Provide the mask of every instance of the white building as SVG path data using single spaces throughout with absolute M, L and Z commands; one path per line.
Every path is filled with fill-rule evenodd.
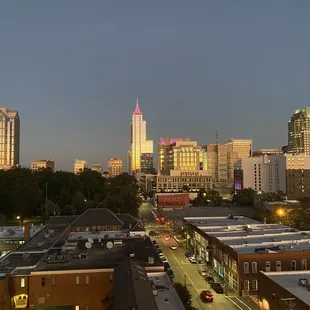
M 243 188 L 251 188 L 259 192 L 271 192 L 282 191 L 286 194 L 286 155 L 265 155 L 258 157 L 242 158 L 238 160 L 235 169 L 235 189 L 239 190 Z

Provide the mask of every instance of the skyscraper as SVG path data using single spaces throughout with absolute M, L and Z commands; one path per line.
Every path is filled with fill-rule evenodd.
M 153 140 L 147 140 L 147 130 L 146 123 L 143 119 L 143 114 L 140 110 L 138 101 L 137 99 L 135 110 L 132 115 L 131 132 L 131 146 L 130 150 L 128 154 L 128 159 L 129 167 L 128 172 L 131 174 L 141 170 L 141 157 L 144 154 L 149 154 L 153 153 Z
M 123 167 L 122 160 L 120 158 L 114 157 L 108 159 L 108 172 L 110 177 L 114 177 L 118 175 L 122 174 Z
M 8 169 L 14 166 L 19 165 L 20 145 L 20 120 L 19 116 L 18 111 L 14 110 L 9 110 L 6 108 L 0 108 L 0 169 Z
M 74 163 L 74 173 L 77 174 L 81 173 L 82 172 L 86 170 L 84 169 L 87 169 L 88 164 L 86 160 L 82 160 L 76 159 L 76 161 Z
M 310 156 L 310 107 L 305 107 L 302 109 L 296 110 L 288 123 L 288 153 L 301 154 L 303 153 Z

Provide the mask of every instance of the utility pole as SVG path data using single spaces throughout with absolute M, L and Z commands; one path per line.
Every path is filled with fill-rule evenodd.
M 46 184 L 45 199 L 45 209 L 46 213 L 45 211 L 46 215 L 45 213 L 46 218 L 46 222 L 47 224 L 48 216 L 48 198 L 47 193 L 48 187 L 48 183 L 46 180 Z
M 184 275 L 184 286 L 187 287 L 187 276 L 185 272 Z

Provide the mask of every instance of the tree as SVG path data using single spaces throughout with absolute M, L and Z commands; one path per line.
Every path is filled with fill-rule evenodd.
M 72 202 L 72 197 L 68 190 L 62 190 L 60 191 L 59 204 L 60 208 L 63 208 L 68 205 Z
M 61 215 L 75 215 L 77 213 L 75 208 L 71 205 L 69 205 L 69 204 L 65 206 L 61 211 Z
M 233 197 L 233 201 L 239 204 L 244 206 L 246 205 L 250 206 L 254 206 L 256 194 L 255 190 L 254 190 L 251 188 L 246 188 L 236 192 Z
M 174 287 L 186 310 L 196 310 L 196 308 L 192 306 L 192 297 L 189 291 L 186 286 L 180 283 L 176 283 L 175 282 Z
M 72 205 L 77 212 L 79 214 L 83 213 L 86 209 L 86 200 L 83 195 L 80 191 L 78 191 L 74 193 L 72 200 Z

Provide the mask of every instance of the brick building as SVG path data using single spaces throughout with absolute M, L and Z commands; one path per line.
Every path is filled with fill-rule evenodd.
M 259 272 L 262 271 L 268 272 L 273 271 L 289 271 L 306 270 L 310 263 L 310 232 L 302 232 L 280 224 L 263 224 L 248 218 L 240 216 L 228 216 L 226 217 L 203 217 L 199 218 L 191 217 L 184 218 L 184 224 L 187 230 L 187 247 L 196 255 L 197 259 L 213 268 L 218 275 L 224 279 L 227 286 L 233 289 L 241 295 L 258 295 L 258 290 Z

